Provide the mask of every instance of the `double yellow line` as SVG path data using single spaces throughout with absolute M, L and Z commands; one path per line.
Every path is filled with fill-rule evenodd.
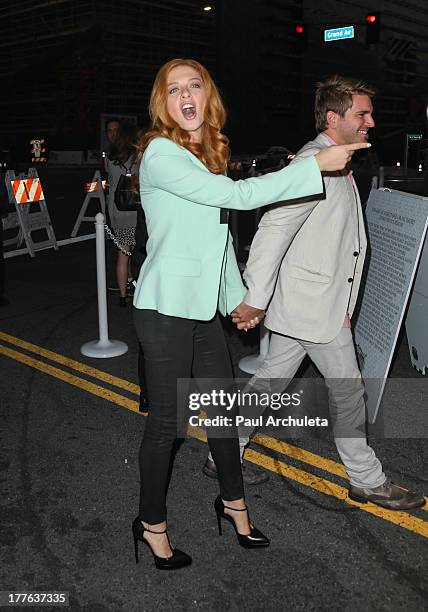
M 140 389 L 138 385 L 45 348 L 0 331 L 0 340 L 10 345 L 18 347 L 21 352 L 0 343 L 0 354 L 19 362 L 134 412 L 139 413 L 139 402 L 124 395 L 41 360 L 21 351 L 22 349 L 34 355 L 42 357 L 70 369 L 127 392 L 132 395 L 139 395 Z M 346 503 L 422 536 L 428 538 L 428 522 L 412 514 L 387 510 L 370 503 L 360 504 L 349 499 L 346 488 L 328 480 L 284 462 L 280 459 L 250 448 L 246 450 L 245 459 L 281 476 L 291 479 L 326 495 L 332 496 Z M 284 456 L 347 480 L 348 476 L 341 464 L 301 448 L 265 435 L 257 434 L 253 439 L 256 444 Z M 189 428 L 189 436 L 206 443 L 206 434 L 198 428 Z
M 17 361 L 77 387 L 81 388 L 91 393 L 135 412 L 139 413 L 139 402 L 128 398 L 113 391 L 44 362 L 0 344 L 0 353 Z M 52 351 L 0 331 L 0 340 L 24 349 L 29 352 L 43 357 L 91 377 L 139 396 L 139 386 L 135 384 Z

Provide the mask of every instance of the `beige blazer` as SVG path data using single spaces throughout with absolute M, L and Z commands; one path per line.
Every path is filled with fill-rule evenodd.
M 327 343 L 337 336 L 342 326 L 347 311 L 351 317 L 356 303 L 367 246 L 364 222 L 358 190 L 352 177 L 344 172 L 324 173 L 325 199 L 277 203 L 262 218 L 252 244 L 244 276 L 248 290 L 244 301 L 252 306 L 267 310 L 265 324 L 270 330 L 297 338 L 318 343 Z M 292 163 L 297 163 L 304 158 L 315 154 L 330 144 L 325 134 L 319 134 L 314 141 L 308 142 L 298 153 Z

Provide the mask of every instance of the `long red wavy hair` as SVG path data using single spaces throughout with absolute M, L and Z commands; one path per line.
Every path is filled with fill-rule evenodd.
M 138 142 L 137 147 L 140 161 L 145 150 L 152 139 L 161 136 L 172 140 L 179 145 L 185 147 L 201 160 L 204 165 L 213 173 L 218 174 L 225 172 L 230 157 L 229 140 L 221 131 L 226 119 L 226 112 L 221 97 L 215 84 L 205 67 L 195 60 L 178 58 L 170 61 L 162 66 L 156 76 L 150 97 L 149 110 L 151 121 L 151 128 L 142 135 Z M 201 143 L 194 143 L 190 141 L 190 133 L 181 128 L 170 116 L 167 111 L 168 77 L 171 70 L 180 65 L 186 65 L 195 69 L 200 76 L 205 87 L 207 96 Z

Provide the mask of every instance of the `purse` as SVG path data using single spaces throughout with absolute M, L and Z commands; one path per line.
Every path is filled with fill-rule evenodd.
M 122 212 L 133 212 L 137 211 L 141 204 L 140 195 L 134 190 L 132 178 L 133 176 L 128 168 L 124 164 L 120 164 L 126 169 L 126 174 L 122 174 L 119 179 L 114 196 L 114 202 L 118 210 Z

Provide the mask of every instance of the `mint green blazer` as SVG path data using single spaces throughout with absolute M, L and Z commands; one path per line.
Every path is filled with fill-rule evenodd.
M 148 228 L 147 257 L 140 272 L 134 297 L 135 308 L 155 310 L 166 315 L 199 320 L 211 320 L 218 309 L 224 315 L 231 312 L 242 300 L 246 292 L 241 278 L 232 244 L 232 239 L 226 223 L 221 223 L 220 209 L 251 210 L 274 202 L 323 193 L 323 184 L 318 165 L 313 156 L 281 170 L 264 176 L 235 181 L 225 176 L 211 173 L 198 158 L 189 151 L 166 138 L 159 137 L 152 140 L 145 151 L 140 168 L 140 194 Z

